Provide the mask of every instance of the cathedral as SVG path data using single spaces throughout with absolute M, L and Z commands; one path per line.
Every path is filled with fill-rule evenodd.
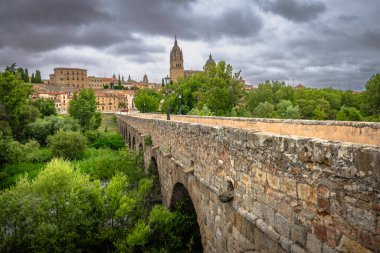
M 192 75 L 198 73 L 203 71 L 195 70 L 184 70 L 184 64 L 183 55 L 182 51 L 178 45 L 176 37 L 175 38 L 174 45 L 170 53 L 170 77 L 173 82 L 177 82 L 179 78 L 180 78 Z M 215 62 L 212 58 L 212 57 L 210 52 L 209 58 L 206 62 L 205 66 L 203 68 L 204 70 L 207 65 L 211 64 L 215 64 Z

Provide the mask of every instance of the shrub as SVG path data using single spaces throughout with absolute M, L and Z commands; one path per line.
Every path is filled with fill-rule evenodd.
M 59 130 L 56 134 L 48 137 L 48 146 L 52 151 L 53 155 L 57 157 L 62 157 L 71 160 L 79 159 L 84 156 L 84 152 L 86 148 L 86 139 L 83 134 L 79 132 L 67 131 Z
M 49 116 L 43 119 L 39 119 L 32 123 L 27 126 L 27 131 L 29 139 L 34 139 L 38 141 L 42 146 L 46 145 L 46 141 L 48 136 L 53 134 L 60 129 L 68 131 L 78 131 L 80 128 L 79 122 L 70 117 Z
M 124 147 L 124 141 L 122 137 L 119 133 L 105 132 L 103 133 L 101 133 L 97 140 L 94 142 L 93 147 L 98 148 L 109 148 L 114 150 L 118 150 Z
M 145 146 L 152 146 L 153 144 L 151 135 L 146 136 L 144 138 L 144 142 Z

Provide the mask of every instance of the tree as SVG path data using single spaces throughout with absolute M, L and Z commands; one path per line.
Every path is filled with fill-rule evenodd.
M 350 107 L 342 106 L 336 116 L 336 120 L 345 121 L 359 121 L 363 118 L 359 111 L 355 108 L 354 107 Z
M 280 118 L 287 119 L 296 119 L 300 118 L 299 106 L 293 106 L 292 102 L 288 100 L 281 100 L 276 106 L 276 113 Z
M 54 156 L 61 157 L 65 159 L 74 160 L 82 158 L 84 156 L 84 152 L 86 148 L 86 139 L 84 135 L 80 132 L 67 131 L 59 130 L 57 133 L 47 138 L 48 146 L 52 151 Z
M 255 117 L 264 118 L 270 118 L 274 117 L 274 107 L 271 103 L 267 102 L 263 102 L 265 103 L 260 103 L 256 108 L 253 113 L 253 114 Z
M 100 234 L 100 226 L 102 219 L 100 200 L 100 186 L 99 181 L 90 181 L 89 176 L 81 173 L 73 168 L 69 162 L 61 160 L 52 160 L 38 175 L 34 180 L 30 181 L 24 177 L 13 187 L 0 194 L 0 252 L 77 252 L 90 251 L 99 247 L 101 241 Z
M 39 98 L 35 100 L 31 103 L 40 111 L 40 113 L 44 116 L 56 115 L 57 114 L 55 106 L 55 103 L 53 99 L 47 99 Z
M 206 70 L 206 72 L 198 74 L 201 79 L 204 79 L 204 82 L 202 82 L 198 92 L 195 94 L 199 99 L 200 106 L 206 105 L 209 109 L 217 115 L 229 115 L 232 109 L 236 106 L 238 102 L 241 98 L 243 93 L 242 85 L 238 80 L 234 78 L 232 73 L 233 69 L 231 65 L 225 63 L 222 61 L 215 65 L 210 64 Z
M 140 112 L 153 112 L 158 111 L 159 103 L 159 95 L 155 90 L 148 88 L 142 88 L 137 91 L 134 100 L 135 105 Z
M 366 103 L 368 107 L 369 111 L 372 115 L 376 115 L 380 113 L 380 73 L 377 73 L 370 78 L 366 84 L 366 89 L 364 95 L 366 99 Z
M 88 130 L 94 130 L 100 127 L 101 119 L 101 115 L 98 111 L 97 113 L 96 98 L 93 89 L 82 89 L 79 94 L 79 95 L 75 92 L 71 101 L 70 100 L 68 111 L 71 116 L 79 121 L 83 131 Z
M 35 83 L 42 83 L 41 74 L 42 73 L 38 70 L 36 70 L 35 81 Z
M 31 85 L 25 83 L 21 80 L 17 78 L 10 71 L 6 71 L 0 74 L 0 121 L 6 121 L 11 128 L 15 136 L 18 134 L 15 130 L 18 128 L 23 106 L 27 103 L 27 98 L 31 95 L 33 91 Z
M 24 77 L 24 82 L 26 83 L 30 83 L 28 70 L 29 69 L 25 68 Z
M 70 117 L 63 117 L 65 118 L 54 116 L 48 116 L 42 119 L 38 119 L 34 122 L 27 125 L 26 130 L 26 137 L 37 140 L 41 145 L 45 146 L 46 144 L 47 137 L 54 134 L 61 129 L 67 131 L 80 131 L 80 126 L 77 120 Z
M 31 78 L 31 83 L 35 83 L 36 81 L 35 82 L 35 77 L 34 73 L 32 73 Z

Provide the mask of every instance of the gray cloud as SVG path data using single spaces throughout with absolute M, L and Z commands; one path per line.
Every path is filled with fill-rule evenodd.
M 57 66 L 73 66 L 84 67 L 96 73 L 111 73 L 126 70 L 134 76 L 143 75 L 146 71 L 151 81 L 160 81 L 168 72 L 168 56 L 174 34 L 178 36 L 180 47 L 184 50 L 185 67 L 201 69 L 210 50 L 217 61 L 219 57 L 232 65 L 237 70 L 241 69 L 247 82 L 255 84 L 264 80 L 276 80 L 300 83 L 315 87 L 335 86 L 349 82 L 351 88 L 360 89 L 370 76 L 379 71 L 380 59 L 380 34 L 377 17 L 380 10 L 379 0 L 367 0 L 364 5 L 361 1 L 351 0 L 253 0 L 201 0 L 90 0 L 1 0 L 0 5 L 0 69 L 14 62 L 21 66 L 41 69 L 45 77 Z M 206 48 L 197 48 L 193 45 L 201 45 Z
M 264 10 L 269 11 L 282 16 L 287 19 L 297 22 L 304 22 L 309 21 L 316 18 L 318 15 L 326 10 L 325 3 L 308 0 L 273 0 L 275 1 L 258 0 L 260 5 L 262 6 Z

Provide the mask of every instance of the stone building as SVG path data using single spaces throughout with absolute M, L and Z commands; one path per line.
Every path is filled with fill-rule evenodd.
M 179 48 L 176 37 L 175 38 L 175 42 L 170 54 L 170 77 L 173 82 L 177 82 L 179 78 L 183 77 L 185 76 L 184 67 L 183 54 L 181 49 Z
M 61 67 L 59 68 L 54 68 L 54 74 L 50 74 L 50 77 L 49 84 L 51 84 L 68 87 L 82 88 L 86 88 L 88 85 L 87 69 L 73 68 L 65 68 Z

